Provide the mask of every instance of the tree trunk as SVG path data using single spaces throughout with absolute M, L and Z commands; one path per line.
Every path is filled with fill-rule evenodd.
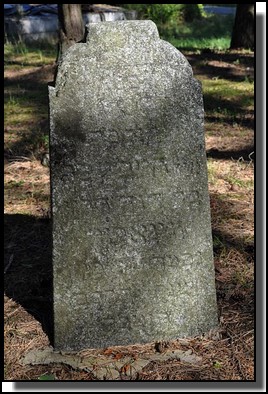
M 237 49 L 241 48 L 250 49 L 254 50 L 254 3 L 250 4 L 237 4 L 236 16 L 235 19 L 232 36 L 231 42 L 230 49 Z
M 57 62 L 57 64 L 59 60 L 68 48 L 78 42 L 82 41 L 85 36 L 85 29 L 83 19 L 82 17 L 81 4 L 58 4 L 59 31 L 59 48 Z

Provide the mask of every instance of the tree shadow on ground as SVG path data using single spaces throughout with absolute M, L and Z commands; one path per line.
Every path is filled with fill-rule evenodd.
M 10 162 L 27 159 L 32 160 L 33 157 L 38 160 L 41 160 L 43 154 L 47 149 L 47 142 L 49 133 L 48 128 L 48 119 L 43 119 L 43 120 L 29 126 L 28 131 L 22 134 L 21 138 L 17 139 L 17 140 L 10 143 L 5 147 L 4 152 L 4 157 L 7 162 Z
M 15 75 L 9 76 L 4 77 L 4 85 L 5 89 L 20 87 L 21 90 L 24 89 L 25 93 L 29 94 L 33 91 L 34 97 L 37 100 L 32 104 L 38 106 L 44 103 L 44 99 L 47 95 L 47 84 L 53 81 L 53 77 L 55 72 L 56 67 L 55 63 L 51 65 L 47 65 L 36 67 L 32 67 L 28 69 L 17 70 L 19 71 L 14 70 Z M 24 97 L 24 92 L 20 92 L 21 97 Z M 43 101 L 41 102 L 40 97 Z M 36 96 L 36 92 L 38 95 Z M 8 76 L 8 69 L 7 74 Z
M 213 247 L 215 271 L 217 302 L 220 311 L 231 309 L 235 310 L 239 313 L 243 322 L 243 329 L 241 324 L 241 330 L 248 332 L 254 328 L 254 322 L 251 316 L 254 316 L 255 300 L 255 288 L 253 271 L 255 254 L 254 239 L 252 232 L 252 228 L 253 214 L 246 209 L 247 204 L 242 201 L 233 202 L 222 198 L 221 194 L 217 193 L 210 193 L 210 199 L 212 218 L 212 225 Z
M 233 127 L 234 123 L 246 129 L 248 129 L 254 132 L 255 125 L 254 124 L 254 115 L 253 111 L 249 111 L 250 112 L 246 112 L 245 111 L 243 116 L 235 115 L 230 116 L 226 115 L 221 115 L 220 117 L 216 115 L 212 115 L 208 113 L 205 113 L 205 121 L 211 123 L 222 124 L 224 128 L 226 124 L 227 125 Z
M 241 200 L 231 201 L 225 198 L 224 199 L 220 193 L 210 193 L 210 200 L 212 219 L 212 229 L 213 237 L 217 237 L 220 241 L 220 245 L 214 245 L 214 252 L 220 254 L 222 247 L 227 248 L 233 248 L 242 253 L 246 253 L 248 259 L 254 262 L 254 237 L 248 235 L 248 231 L 252 230 L 253 212 L 251 213 L 249 208 L 245 210 L 245 206 L 248 207 L 248 203 Z M 240 225 L 239 229 L 227 223 L 236 221 L 236 226 Z
M 204 94 L 204 106 L 206 112 L 213 111 L 223 111 L 223 116 L 226 112 L 228 116 L 232 115 L 233 119 L 236 117 L 243 118 L 243 115 L 247 114 L 253 116 L 254 112 L 253 110 L 249 110 L 245 107 L 251 102 L 249 101 L 254 100 L 253 94 L 246 94 L 239 97 L 239 101 L 234 98 L 224 99 L 221 97 L 217 97 L 217 94 L 209 92 Z
M 239 98 L 239 102 L 234 99 L 227 100 L 222 98 L 218 98 L 216 94 L 210 93 L 204 93 L 204 100 L 205 120 L 211 122 L 216 122 L 225 123 L 231 125 L 231 126 L 235 123 L 243 127 L 250 129 L 254 132 L 254 110 L 248 110 L 246 100 L 249 104 L 249 100 L 254 100 L 253 95 L 245 95 Z
M 253 82 L 254 78 L 254 54 L 242 54 L 238 52 L 233 53 L 229 52 L 217 53 L 210 50 L 205 50 L 200 54 L 185 54 L 194 71 L 194 74 L 201 74 L 206 77 L 211 78 L 219 77 L 235 82 L 242 82 L 247 79 Z
M 31 157 L 33 153 L 38 158 L 40 147 L 47 145 L 43 142 L 48 139 L 48 82 L 53 80 L 53 73 L 55 70 L 55 65 L 41 66 L 25 74 L 19 74 L 15 76 L 4 78 L 4 84 L 5 90 L 4 94 L 5 106 L 12 100 L 12 112 L 17 120 L 9 125 L 7 119 L 5 132 L 16 134 L 16 139 L 6 142 L 5 153 L 5 158 L 10 161 L 15 157 L 20 156 Z M 27 115 L 28 120 L 23 119 L 24 114 Z M 18 132 L 23 125 L 23 130 Z M 21 115 L 23 120 L 20 121 Z
M 206 155 L 207 153 L 207 158 L 212 158 L 218 160 L 242 160 L 245 162 L 250 162 L 254 160 L 254 153 L 255 149 L 254 145 L 248 145 L 243 148 L 244 149 L 234 150 L 219 150 L 216 148 L 214 148 L 207 150 Z
M 4 270 L 4 286 L 5 294 L 19 304 L 37 320 L 41 323 L 43 329 L 46 334 L 53 345 L 53 283 L 52 260 L 52 247 L 51 224 L 50 219 L 41 219 L 30 215 L 16 214 L 6 214 L 4 218 L 4 233 L 5 247 Z

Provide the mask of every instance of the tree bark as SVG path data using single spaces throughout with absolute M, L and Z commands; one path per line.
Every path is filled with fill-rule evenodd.
M 254 50 L 254 3 L 249 4 L 237 4 L 236 16 L 235 19 L 232 36 L 231 42 L 230 49 L 237 49 L 241 48 Z
M 59 60 L 69 47 L 83 40 L 85 36 L 85 29 L 83 21 L 81 8 L 81 4 L 58 4 L 59 31 L 59 48 L 57 62 L 57 64 Z

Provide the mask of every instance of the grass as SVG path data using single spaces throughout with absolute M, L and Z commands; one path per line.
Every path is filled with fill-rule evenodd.
M 4 66 L 5 70 L 10 69 L 18 69 L 28 67 L 36 67 L 51 64 L 56 58 L 57 53 L 57 49 L 56 45 L 52 45 L 48 44 L 44 45 L 27 45 L 22 42 L 14 43 L 7 42 L 4 46 Z
M 232 100 L 232 99 L 237 97 L 239 102 L 242 106 L 252 106 L 254 102 L 253 91 L 253 84 L 247 80 L 243 82 L 238 82 L 235 84 L 230 84 L 229 80 L 223 78 L 219 77 L 215 77 L 211 80 L 207 79 L 203 80 L 203 87 L 206 94 L 212 93 L 216 97 L 224 98 Z
M 253 83 L 248 81 L 238 82 L 232 85 L 230 81 L 219 76 L 218 78 L 212 77 L 215 79 L 204 79 L 202 82 L 204 93 L 204 102 L 206 113 L 222 118 L 222 116 L 230 117 L 234 119 L 238 116 L 240 117 L 241 113 L 245 113 L 253 110 L 254 106 L 254 87 Z
M 207 14 L 203 11 L 201 19 L 196 19 L 191 22 L 185 22 L 180 11 L 176 13 L 175 8 L 168 18 L 165 10 L 163 17 L 163 9 L 161 14 L 160 10 L 153 12 L 149 11 L 150 19 L 152 19 L 157 25 L 159 32 L 161 38 L 168 41 L 173 45 L 179 49 L 195 51 L 197 53 L 205 49 L 216 50 L 227 50 L 230 46 L 231 37 L 234 21 L 234 15 L 227 15 Z M 122 5 L 128 8 L 137 10 L 140 18 L 149 18 L 145 10 L 146 7 L 135 6 L 135 4 L 129 5 Z M 165 23 L 161 22 L 165 20 Z
M 212 158 L 208 158 L 207 163 L 208 174 L 208 178 L 210 185 L 216 186 L 224 183 L 231 186 L 235 185 L 240 188 L 252 190 L 254 186 L 254 182 L 252 178 L 252 172 L 251 174 L 252 167 L 252 163 L 247 165 L 251 167 L 244 166 L 246 165 L 242 166 L 239 162 L 235 161 L 227 161 L 222 164 Z
M 5 153 L 7 157 L 25 156 L 30 157 L 40 157 L 44 151 L 48 150 L 48 104 L 47 83 L 53 79 L 53 70 L 55 69 L 56 47 L 51 45 L 47 47 L 41 45 L 37 47 L 33 45 L 29 47 L 22 43 L 12 44 L 7 42 L 4 47 L 5 64 L 4 117 L 5 139 Z
M 226 16 L 222 16 L 211 14 L 199 20 L 196 20 L 190 23 L 175 21 L 177 22 L 168 26 L 160 27 L 160 32 L 163 39 L 167 39 L 171 44 L 180 49 L 189 50 L 197 52 L 205 49 L 216 50 L 227 50 L 230 46 L 231 37 L 234 20 L 234 17 L 230 15 Z
M 215 38 L 215 37 L 211 38 L 207 38 L 189 37 L 187 35 L 183 36 L 183 34 L 180 38 L 172 37 L 167 40 L 171 43 L 171 44 L 179 49 L 190 50 L 198 52 L 199 51 L 205 48 L 208 48 L 212 50 L 225 50 L 229 48 L 230 46 L 230 38 L 228 37 Z
M 226 179 L 230 184 L 231 185 L 236 185 L 243 188 L 248 189 L 252 189 L 252 188 L 254 185 L 254 181 L 252 179 L 248 180 L 240 179 L 234 176 L 230 175 L 231 176 L 227 176 Z
M 207 163 L 208 179 L 209 183 L 215 185 L 217 183 L 218 179 L 217 173 L 218 174 L 217 170 L 217 166 L 214 160 L 208 158 Z
M 135 380 L 192 380 L 197 381 L 214 380 L 219 381 L 230 380 L 237 381 L 254 379 L 254 237 L 253 229 L 254 183 L 254 162 L 248 155 L 254 150 L 252 123 L 254 83 L 252 73 L 246 81 L 247 69 L 253 62 L 252 54 L 243 52 L 229 54 L 222 51 L 200 53 L 193 51 L 187 55 L 195 74 L 202 83 L 205 102 L 205 116 L 206 146 L 208 158 L 208 172 L 213 238 L 217 296 L 220 324 L 219 332 L 207 337 L 203 336 L 168 342 L 169 348 L 190 351 L 203 358 L 199 365 L 190 365 L 177 360 L 153 361 L 135 376 Z M 51 48 L 43 49 L 23 48 L 20 43 L 12 48 L 9 43 L 5 49 L 5 180 L 5 333 L 5 380 L 94 380 L 97 376 L 85 370 L 76 370 L 65 364 L 33 365 L 22 365 L 21 360 L 31 350 L 44 348 L 50 345 L 52 288 L 50 202 L 50 186 L 49 169 L 40 164 L 40 156 L 48 147 L 47 82 L 53 78 L 55 55 Z M 119 359 L 121 354 L 134 355 L 131 347 L 117 347 L 106 350 L 85 350 L 85 354 L 97 354 L 109 363 L 113 357 Z M 155 355 L 154 344 L 147 344 L 136 349 L 135 358 L 145 351 Z M 45 62 L 41 65 L 41 55 Z

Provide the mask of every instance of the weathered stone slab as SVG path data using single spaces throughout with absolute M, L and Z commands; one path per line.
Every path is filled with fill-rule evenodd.
M 156 26 L 150 21 L 127 21 L 90 24 L 87 42 L 74 45 L 66 54 L 59 68 L 55 87 L 49 87 L 53 237 L 55 348 L 73 350 L 84 348 L 149 342 L 153 340 L 165 340 L 198 334 L 217 326 L 217 318 L 210 215 L 203 125 L 203 103 L 200 83 L 193 78 L 191 67 L 183 55 L 170 44 L 159 39 Z

